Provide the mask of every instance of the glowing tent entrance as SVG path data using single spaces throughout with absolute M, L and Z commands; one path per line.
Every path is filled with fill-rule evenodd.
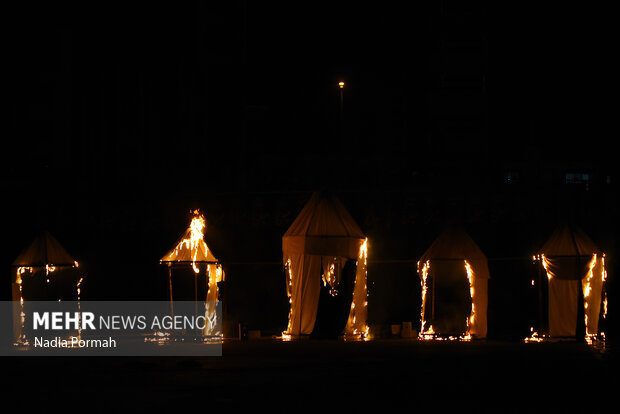
M 283 333 L 284 337 L 298 337 L 303 335 L 328 336 L 341 335 L 344 330 L 345 337 L 366 337 L 368 330 L 367 323 L 367 287 L 366 283 L 367 249 L 367 240 L 360 228 L 339 200 L 333 195 L 323 192 L 315 192 L 282 238 L 283 257 L 285 268 L 287 293 L 289 298 L 290 308 L 287 330 Z
M 540 262 L 540 271 L 546 273 L 548 293 L 548 336 L 552 338 L 574 338 L 578 335 L 584 334 L 587 340 L 596 338 L 599 333 L 599 319 L 606 317 L 606 305 L 607 301 L 604 286 L 606 278 L 605 255 L 581 229 L 564 226 L 555 230 L 534 259 Z M 539 282 L 539 289 L 543 289 L 544 277 Z M 544 331 L 545 327 L 541 325 L 540 330 Z
M 443 232 L 431 245 L 418 262 L 418 273 L 421 279 L 422 291 L 421 323 L 420 338 L 424 339 L 443 338 L 468 340 L 472 338 L 485 338 L 487 333 L 487 313 L 489 272 L 487 258 L 474 241 L 462 230 L 451 229 Z
M 12 264 L 12 299 L 15 305 L 20 307 L 15 309 L 14 316 L 14 333 L 16 342 L 25 342 L 24 320 L 21 316 L 21 307 L 25 301 L 33 300 L 42 301 L 58 301 L 62 300 L 79 301 L 81 291 L 80 286 L 83 280 L 77 272 L 67 271 L 78 267 L 78 262 L 74 260 L 59 242 L 49 232 L 42 232 L 32 242 L 15 260 Z
M 198 293 L 199 289 L 198 285 L 201 272 L 203 273 L 206 293 L 204 313 L 208 324 L 202 334 L 209 336 L 222 334 L 215 329 L 219 325 L 217 319 L 216 305 L 219 300 L 218 283 L 224 281 L 225 277 L 221 263 L 215 257 L 208 247 L 204 239 L 204 233 L 206 225 L 205 217 L 196 209 L 192 214 L 192 219 L 189 226 L 176 245 L 160 259 L 160 263 L 168 265 L 169 289 L 171 313 L 174 314 L 172 267 L 191 268 L 194 274 L 194 300 L 196 304 L 196 315 L 204 309 L 198 309 L 199 298 Z

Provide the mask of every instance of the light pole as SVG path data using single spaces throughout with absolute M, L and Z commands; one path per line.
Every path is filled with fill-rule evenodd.
M 341 81 L 337 84 L 339 85 L 340 97 L 340 119 L 342 122 L 343 114 L 343 93 L 345 84 L 344 81 Z

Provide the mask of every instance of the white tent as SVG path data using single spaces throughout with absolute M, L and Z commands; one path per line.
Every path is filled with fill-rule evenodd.
M 429 337 L 433 335 L 454 335 L 454 332 L 441 332 L 437 315 L 441 309 L 455 308 L 455 303 L 451 303 L 451 298 L 459 298 L 467 304 L 466 308 L 462 306 L 455 312 L 449 312 L 451 319 L 457 318 L 457 322 L 443 323 L 444 330 L 461 329 L 465 331 L 456 334 L 464 338 L 485 338 L 487 333 L 487 314 L 489 270 L 487 258 L 475 242 L 461 229 L 450 229 L 445 231 L 436 239 L 418 261 L 418 271 L 422 285 L 422 303 L 421 328 L 420 333 L 422 337 Z M 444 295 L 443 301 L 437 296 L 438 287 L 442 283 L 445 291 L 451 291 L 453 295 Z
M 321 279 L 336 292 L 340 281 L 341 273 L 348 259 L 357 261 L 351 307 L 345 329 L 345 335 L 367 335 L 367 297 L 366 274 L 367 243 L 365 236 L 357 224 L 339 200 L 331 194 L 324 192 L 315 192 L 282 238 L 283 258 L 286 270 L 286 283 L 290 304 L 288 327 L 285 334 L 291 336 L 308 335 L 312 333 L 315 325 L 319 300 Z
M 606 276 L 603 253 L 581 229 L 562 226 L 556 229 L 541 249 L 538 256 L 548 278 L 548 320 L 550 337 L 575 337 L 578 320 L 580 295 L 583 295 L 585 326 L 587 336 L 598 335 L 599 315 L 603 298 L 603 287 Z

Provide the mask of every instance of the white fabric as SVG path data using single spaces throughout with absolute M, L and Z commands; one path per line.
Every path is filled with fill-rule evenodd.
M 488 294 L 488 279 L 474 277 L 474 304 L 475 316 L 473 322 L 470 326 L 470 334 L 476 338 L 486 338 L 487 332 L 487 316 Z
M 290 307 L 289 324 L 286 332 L 291 335 L 308 335 L 312 333 L 316 319 L 320 290 L 320 284 L 321 256 L 313 255 L 290 255 L 290 279 L 286 281 L 289 287 Z
M 563 280 L 556 278 L 549 279 L 549 303 L 548 307 L 549 319 L 549 335 L 552 337 L 574 337 L 576 333 L 578 306 L 578 297 L 580 286 L 580 280 Z

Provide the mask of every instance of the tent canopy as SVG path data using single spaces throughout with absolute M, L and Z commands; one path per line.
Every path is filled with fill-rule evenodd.
M 15 260 L 11 265 L 15 267 L 45 267 L 46 265 L 61 266 L 75 266 L 76 262 L 68 253 L 64 248 L 49 232 L 45 231 L 37 236 L 33 241 Z
M 591 256 L 596 253 L 600 253 L 600 250 L 584 231 L 577 227 L 565 225 L 557 228 L 540 250 L 540 253 L 548 257 L 568 257 Z
M 160 260 L 162 262 L 171 262 L 212 263 L 217 263 L 218 261 L 208 247 L 204 239 L 204 234 L 205 220 L 203 215 L 197 210 L 194 214 L 190 225 L 183 234 L 173 248 L 166 253 Z
M 421 257 L 420 263 L 436 260 L 467 260 L 474 268 L 474 277 L 478 278 L 489 279 L 489 273 L 488 264 L 486 256 L 474 241 L 463 229 L 457 228 L 444 230 L 440 235 L 431 245 Z
M 284 235 L 282 239 L 282 243 L 284 256 L 303 254 L 313 255 L 336 256 L 351 258 L 358 258 L 360 249 L 366 237 L 350 214 L 342 204 L 333 194 L 323 191 L 314 193 Z

